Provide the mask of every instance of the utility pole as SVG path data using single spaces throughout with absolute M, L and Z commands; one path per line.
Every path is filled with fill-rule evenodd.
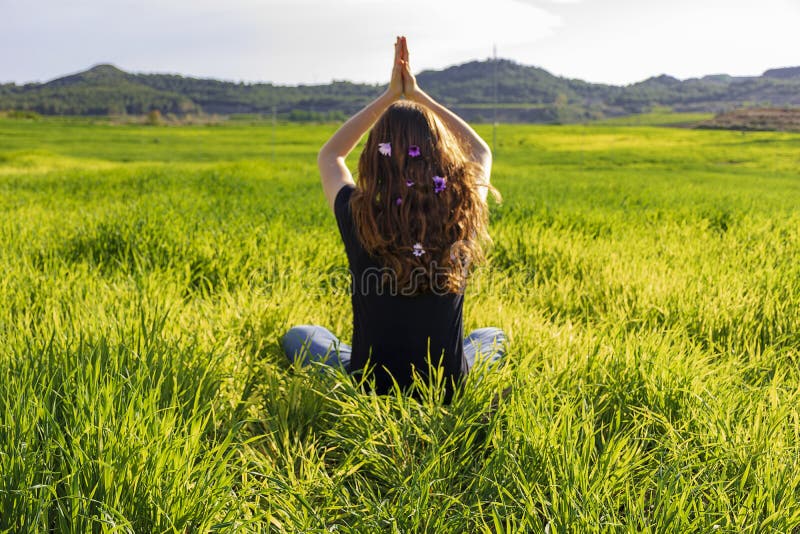
M 273 104 L 272 109 L 272 160 L 274 164 L 276 157 L 276 139 L 277 135 L 276 133 L 277 119 L 277 108 L 275 104 Z
M 492 145 L 492 152 L 495 153 L 497 149 L 497 117 L 498 95 L 498 81 L 497 76 L 498 72 L 497 51 L 496 43 L 493 46 L 493 99 L 494 103 L 493 110 Z

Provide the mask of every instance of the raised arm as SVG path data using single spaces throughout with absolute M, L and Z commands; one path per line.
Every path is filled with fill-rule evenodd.
M 472 127 L 450 110 L 437 102 L 419 87 L 410 68 L 407 44 L 405 37 L 400 37 L 400 63 L 402 67 L 403 85 L 405 98 L 425 106 L 435 113 L 449 130 L 465 144 L 469 157 L 483 167 L 483 181 L 488 185 L 490 181 L 492 158 L 491 149 L 483 139 L 476 133 Z M 482 197 L 485 201 L 488 194 L 488 188 L 482 186 L 479 190 Z
M 367 132 L 380 116 L 390 105 L 401 97 L 403 92 L 402 69 L 400 58 L 401 48 L 401 41 L 398 36 L 395 46 L 395 54 L 390 84 L 385 92 L 353 116 L 338 129 L 319 151 L 317 160 L 324 192 L 329 205 L 333 209 L 336 196 L 341 188 L 346 184 L 355 184 L 351 174 L 345 163 L 345 158 L 355 147 L 362 136 Z

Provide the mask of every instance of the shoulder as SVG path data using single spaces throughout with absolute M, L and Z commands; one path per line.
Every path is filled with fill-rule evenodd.
M 343 239 L 346 243 L 351 240 L 354 232 L 354 226 L 350 202 L 351 197 L 356 188 L 350 184 L 346 184 L 340 188 L 335 197 L 333 209 L 336 221 Z
M 340 219 L 346 215 L 349 211 L 349 202 L 352 194 L 355 190 L 355 186 L 349 184 L 345 184 L 340 189 L 335 196 L 334 205 L 334 213 L 337 219 Z

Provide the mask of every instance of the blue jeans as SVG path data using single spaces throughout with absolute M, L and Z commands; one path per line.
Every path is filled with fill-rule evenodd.
M 324 327 L 313 325 L 299 325 L 291 328 L 281 339 L 281 344 L 286 355 L 290 362 L 300 359 L 304 366 L 316 361 L 331 366 L 342 366 L 346 371 L 350 371 L 351 346 L 341 342 L 334 334 Z M 472 368 L 477 360 L 486 360 L 489 365 L 496 363 L 505 355 L 506 337 L 501 329 L 494 327 L 486 327 L 474 330 L 467 335 L 464 340 L 464 354 L 467 362 L 468 370 Z

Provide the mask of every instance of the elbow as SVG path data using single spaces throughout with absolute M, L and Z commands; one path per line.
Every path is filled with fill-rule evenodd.
M 490 171 L 493 161 L 493 156 L 491 151 L 487 145 L 484 150 L 478 155 L 477 159 L 480 164 L 486 171 Z
M 317 164 L 320 169 L 324 167 L 331 159 L 330 152 L 324 145 L 319 151 L 317 155 Z
M 481 139 L 482 143 L 481 142 L 482 147 L 481 147 L 485 157 L 491 162 L 492 158 L 492 152 L 491 148 L 486 141 L 485 141 Z
M 492 154 L 491 149 L 487 143 L 483 140 L 479 139 L 477 143 L 473 146 L 472 155 L 474 160 L 483 165 L 487 165 L 491 166 L 492 160 Z
M 325 147 L 324 147 L 317 153 L 317 164 L 319 172 L 321 176 L 325 176 L 336 163 L 337 157 L 335 153 Z
M 329 147 L 325 144 L 319 151 L 317 155 L 317 163 L 319 168 L 321 169 L 329 167 L 332 165 L 336 165 L 339 159 L 344 159 L 344 156 Z

